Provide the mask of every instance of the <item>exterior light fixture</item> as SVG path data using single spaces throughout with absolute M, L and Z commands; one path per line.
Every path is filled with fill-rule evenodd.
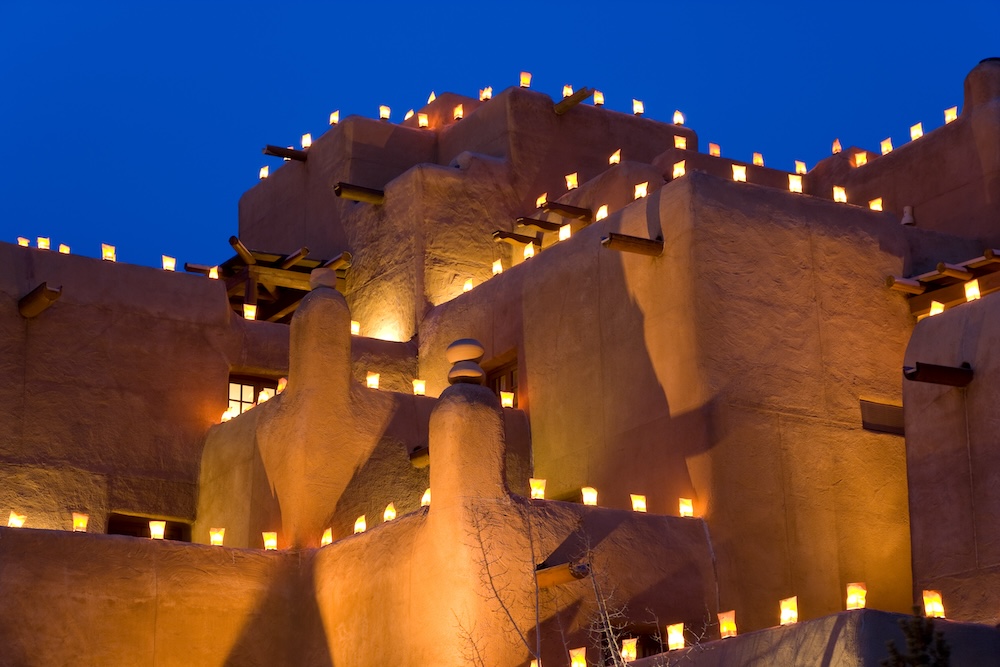
M 166 522 L 161 520 L 150 520 L 149 523 L 150 535 L 151 539 L 158 540 L 164 539 L 164 537 Z
M 115 246 L 107 244 L 102 244 L 102 260 L 113 262 L 116 262 L 116 250 Z
M 630 638 L 628 639 L 623 639 L 622 642 L 621 657 L 624 662 L 634 662 L 637 658 L 637 638 Z
M 630 494 L 630 497 L 633 511 L 638 512 L 644 513 L 647 511 L 646 498 L 644 495 L 634 494 Z
M 686 160 L 681 160 L 673 165 L 672 177 L 676 179 L 685 175 L 686 171 Z
M 616 164 L 620 163 L 621 157 L 621 149 L 619 148 L 613 153 L 609 157 L 609 165 Z
M 175 271 L 176 265 L 176 258 L 165 255 L 161 255 L 162 266 L 163 270 L 172 272 Z
M 922 594 L 925 616 L 929 618 L 945 618 L 945 613 L 941 593 L 935 590 L 923 590 Z
M 737 182 L 747 182 L 746 170 L 746 166 L 733 164 L 732 167 L 733 176 L 733 180 Z
M 867 164 L 867 151 L 863 151 L 854 154 L 854 166 L 859 167 Z
M 797 596 L 793 596 L 788 598 L 780 600 L 780 626 L 789 625 L 798 622 Z
M 13 511 L 10 511 L 7 526 L 14 528 L 19 528 L 23 527 L 26 520 L 26 515 L 20 515 Z
M 846 593 L 846 609 L 851 610 L 862 609 L 866 607 L 866 599 L 867 591 L 866 586 L 863 582 L 848 583 Z
M 500 391 L 501 406 L 505 408 L 513 408 L 514 396 L 514 392 L 510 391 Z M 528 247 L 532 247 L 530 243 Z
M 356 519 L 354 526 L 354 534 L 357 534 L 365 532 L 367 527 L 366 523 L 366 519 L 365 515 L 362 515 Z
M 633 115 L 641 116 L 644 112 L 644 105 L 641 100 L 633 99 L 632 103 L 633 109 Z
M 801 175 L 806 174 L 807 170 L 806 165 L 804 161 L 800 161 L 796 160 L 795 163 L 795 173 Z
M 570 667 L 587 667 L 586 654 L 586 647 L 569 649 Z
M 71 247 L 66 244 L 60 244 L 58 247 L 58 252 L 62 254 L 70 254 L 70 248 Z
M 419 396 L 424 396 L 426 389 L 426 381 L 421 379 L 414 379 L 412 382 L 413 394 Z
M 30 247 L 30 241 L 28 238 L 24 237 L 18 237 L 17 240 L 19 246 L 24 247 Z
M 522 71 L 519 78 L 519 84 L 521 88 L 530 88 L 530 85 L 532 76 L 530 72 Z
M 559 227 L 558 237 L 561 242 L 570 238 L 572 233 L 571 224 L 566 224 Z
M 279 378 L 275 392 L 275 394 L 282 394 L 287 387 L 288 382 L 287 378 Z
M 635 185 L 634 192 L 634 199 L 638 199 L 647 196 L 648 182 L 644 182 L 639 184 Z
M 329 123 L 331 126 L 339 123 L 340 118 L 340 114 L 339 110 L 330 113 L 329 119 Z
M 593 101 L 595 106 L 603 106 L 605 102 L 603 92 L 595 90 L 593 97 Z
M 421 500 L 421 506 L 423 507 L 430 506 L 431 502 L 431 489 L 428 487 L 422 495 Z
M 667 636 L 668 650 L 676 650 L 684 648 L 685 644 L 684 635 L 684 623 L 679 623 L 677 624 L 672 624 L 667 626 Z
M 493 261 L 492 266 L 492 274 L 497 275 L 503 272 L 502 260 L 498 259 Z
M 530 497 L 533 499 L 545 499 L 545 494 L 546 480 L 538 478 L 529 478 Z
M 404 116 L 404 121 L 408 120 L 413 117 L 414 113 L 414 109 L 409 109 Z
M 679 516 L 684 517 L 693 517 L 694 514 L 693 509 L 693 501 L 689 498 L 678 498 Z
M 240 414 L 239 409 L 234 407 L 228 407 L 223 413 L 220 419 L 220 422 L 227 422 Z
M 674 147 L 677 149 L 687 149 L 687 144 L 686 137 L 682 136 L 678 136 L 674 135 Z
M 73 532 L 87 532 L 89 517 L 86 513 L 72 512 L 72 522 Z
M 271 388 L 262 388 L 260 392 L 258 393 L 257 402 L 258 405 L 269 400 L 275 396 L 275 390 Z
M 869 209 L 876 211 L 883 211 L 883 205 L 882 198 L 880 197 L 869 201 Z
M 329 545 L 333 542 L 332 528 L 326 528 L 321 538 L 321 547 Z
M 762 154 L 758 152 L 754 152 L 752 162 L 756 166 L 764 166 L 764 160 Z
M 256 318 L 257 308 L 256 304 L 243 304 L 243 315 L 246 320 L 255 320 Z
M 965 283 L 964 289 L 967 302 L 981 298 L 981 292 L 977 278 Z
M 543 193 L 538 197 L 536 199 L 536 208 L 540 208 L 546 203 L 547 199 L 547 193 Z
M 269 174 L 269 166 L 265 165 L 259 169 L 259 180 L 264 180 L 268 178 Z
M 583 505 L 596 506 L 598 493 L 596 489 L 592 487 L 584 487 L 581 489 Z
M 225 532 L 225 528 L 210 528 L 209 534 L 210 540 L 210 545 L 215 546 L 223 546 Z
M 932 301 L 929 311 L 928 316 L 932 316 L 937 315 L 945 311 L 944 304 L 940 302 L 936 301 Z
M 841 143 L 837 137 L 833 142 L 832 147 L 832 154 L 837 154 L 842 152 L 842 148 Z
M 918 123 L 910 127 L 910 132 L 911 140 L 915 140 L 923 136 L 922 123 Z
M 355 320 L 351 320 L 351 334 L 356 336 L 360 334 L 360 322 Z
M 954 106 L 944 111 L 945 124 L 948 124 L 956 120 L 958 115 L 957 106 Z
M 382 120 L 389 120 L 391 112 L 390 106 L 385 105 L 381 105 L 379 108 L 379 118 Z
M 418 120 L 418 128 L 428 128 L 428 115 L 422 112 L 417 114 Z
M 573 95 L 573 87 L 567 84 L 563 86 L 562 92 L 562 96 L 564 99 Z
M 210 268 L 208 275 L 210 279 L 219 279 L 219 266 L 214 266 Z
M 372 372 L 368 371 L 366 378 L 366 384 L 369 389 L 379 389 L 379 383 L 380 373 Z
M 463 285 L 463 292 L 468 292 L 472 290 L 474 286 L 473 280 L 470 278 L 471 279 L 466 279 Z
M 577 189 L 578 185 L 578 173 L 574 172 L 565 176 L 567 190 Z
M 277 550 L 277 532 L 262 532 L 262 536 L 265 550 Z
M 735 616 L 735 610 L 731 610 L 726 612 L 719 612 L 718 617 L 720 628 L 720 634 L 722 639 L 729 638 L 737 636 L 737 626 Z
M 788 174 L 788 188 L 790 192 L 797 193 L 802 193 L 802 176 L 797 174 Z
M 39 249 L 50 250 L 50 238 L 46 237 L 37 237 L 37 246 Z
M 675 110 L 673 117 L 673 123 L 676 125 L 684 125 L 685 119 L 684 115 L 678 110 Z
M 523 259 L 526 260 L 533 258 L 535 253 L 534 248 L 534 243 L 529 243 L 525 245 L 523 252 Z
M 386 507 L 383 514 L 383 521 L 387 522 L 391 521 L 395 519 L 397 515 L 396 510 L 393 503 L 390 502 Z
M 891 138 L 886 138 L 880 142 L 880 146 L 881 154 L 885 155 L 889 153 L 893 150 L 892 142 Z
M 719 144 L 713 143 L 709 143 L 709 152 L 710 156 L 717 157 L 721 157 L 721 149 Z
M 464 116 L 464 104 L 459 104 L 454 107 L 453 112 L 453 116 L 454 120 L 461 120 Z
M 301 136 L 301 145 L 302 149 L 307 149 L 311 147 L 312 143 L 312 138 L 311 133 L 306 133 Z
M 427 104 L 433 103 L 436 98 L 435 92 L 433 91 L 432 90 L 427 99 Z
M 597 211 L 595 216 L 595 220 L 600 221 L 608 216 L 608 205 L 604 204 L 599 207 Z
M 847 201 L 846 189 L 842 186 L 833 186 L 833 201 L 841 203 L 846 203 Z
M 491 86 L 487 87 L 479 91 L 479 101 L 485 101 L 492 99 L 493 90 Z

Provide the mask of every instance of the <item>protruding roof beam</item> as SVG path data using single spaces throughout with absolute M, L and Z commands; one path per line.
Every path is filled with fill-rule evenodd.
M 499 230 L 493 232 L 492 238 L 496 242 L 506 242 L 511 245 L 526 245 L 530 243 L 541 246 L 540 241 L 535 237 Z
M 307 151 L 281 147 L 270 145 L 266 145 L 262 152 L 266 155 L 280 157 L 302 162 L 306 162 L 308 156 Z
M 554 105 L 554 111 L 556 115 L 562 115 L 566 113 L 572 108 L 589 98 L 593 95 L 595 90 L 585 87 L 564 98 Z
M 627 252 L 641 254 L 651 256 L 660 256 L 663 251 L 664 243 L 662 239 L 649 239 L 617 233 L 610 232 L 608 236 L 601 238 L 601 244 L 606 248 L 622 252 Z
M 886 277 L 886 285 L 894 290 L 915 295 L 923 294 L 928 287 L 916 280 L 892 276 Z
M 304 246 L 293 253 L 286 255 L 280 264 L 280 268 L 287 270 L 309 255 L 309 247 Z
M 964 363 L 957 367 L 916 362 L 914 367 L 904 366 L 903 371 L 904 376 L 907 380 L 960 387 L 966 387 L 973 379 L 973 371 L 969 363 Z
M 41 313 L 54 303 L 61 295 L 62 287 L 53 288 L 49 288 L 46 282 L 42 282 L 30 292 L 18 301 L 18 309 L 20 314 L 26 318 L 31 318 L 35 317 Z
M 573 206 L 556 202 L 547 201 L 542 204 L 541 209 L 546 212 L 555 214 L 565 218 L 576 219 L 589 223 L 593 220 L 593 214 L 592 209 Z
M 256 264 L 256 260 L 252 254 L 240 240 L 236 235 L 230 237 L 229 242 L 243 262 L 248 266 Z
M 341 182 L 334 184 L 334 192 L 336 196 L 346 199 L 378 205 L 384 204 L 385 195 L 384 190 L 380 190 Z
M 349 251 L 343 251 L 342 253 L 322 264 L 320 268 L 329 268 L 334 270 L 351 268 L 353 257 Z
M 532 228 L 544 232 L 558 232 L 563 225 L 559 223 L 524 217 L 517 217 L 516 222 L 517 226 L 521 228 Z

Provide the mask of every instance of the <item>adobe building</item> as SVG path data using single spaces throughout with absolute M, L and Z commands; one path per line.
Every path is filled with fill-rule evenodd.
M 155 269 L 69 254 L 28 241 L 0 245 L 0 510 L 11 515 L 0 540 L 0 664 L 399 665 L 571 666 L 615 664 L 658 665 L 878 665 L 890 640 L 905 645 L 896 620 L 939 593 L 948 620 L 936 620 L 956 665 L 1000 665 L 1000 457 L 996 445 L 1000 392 L 1000 228 L 1000 59 L 985 59 L 968 74 L 961 112 L 902 146 L 841 150 L 800 174 L 730 159 L 687 127 L 605 109 L 587 88 L 556 100 L 523 86 L 473 98 L 444 93 L 401 123 L 351 116 L 300 150 L 268 146 L 265 152 L 287 160 L 241 197 L 233 257 L 216 266 L 187 264 L 187 272 Z M 845 592 L 863 583 L 866 608 L 845 611 Z

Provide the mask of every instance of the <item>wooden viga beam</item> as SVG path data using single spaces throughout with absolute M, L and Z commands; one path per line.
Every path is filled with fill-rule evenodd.
M 912 296 L 908 301 L 911 314 L 917 317 L 929 314 L 932 302 L 941 303 L 946 309 L 955 306 L 963 304 L 967 301 L 964 283 L 956 283 L 935 289 L 930 289 L 920 294 Z M 1000 290 L 1000 272 L 983 274 L 977 278 L 981 297 Z
M 909 294 L 917 295 L 922 294 L 926 291 L 927 286 L 914 279 L 904 278 L 889 275 L 886 279 L 886 286 L 894 290 Z
M 240 240 L 237 236 L 234 235 L 230 237 L 229 242 L 242 261 L 248 266 L 256 264 L 256 259 L 245 245 Z
M 270 145 L 266 145 L 262 153 L 266 155 L 279 157 L 302 162 L 307 162 L 308 155 L 306 151 L 302 150 L 281 147 Z
M 587 87 L 584 87 L 554 104 L 554 111 L 556 115 L 562 115 L 566 113 L 572 108 L 589 98 L 593 95 L 594 90 Z
M 55 302 L 61 295 L 62 287 L 53 288 L 49 288 L 46 282 L 42 282 L 30 292 L 18 301 L 18 309 L 20 314 L 26 318 L 32 318 L 40 314 Z
M 501 230 L 493 231 L 492 237 L 495 242 L 505 242 L 511 245 L 526 245 L 530 243 L 540 245 L 539 240 L 535 237 L 505 231 Z
M 558 232 L 563 225 L 559 223 L 524 217 L 518 217 L 515 222 L 519 228 L 532 228 L 544 232 Z
M 601 245 L 608 249 L 652 256 L 660 256 L 663 251 L 664 243 L 662 239 L 650 239 L 611 232 L 601 239 Z
M 593 211 L 588 208 L 578 207 L 566 204 L 556 202 L 546 201 L 540 207 L 542 211 L 555 214 L 565 218 L 576 219 L 589 223 L 593 221 Z
M 587 562 L 575 562 L 573 563 L 566 563 L 550 566 L 538 566 L 536 569 L 536 578 L 539 589 L 549 588 L 584 578 L 590 574 L 590 564 Z
M 385 191 L 351 184 L 343 182 L 337 182 L 334 186 L 334 193 L 338 197 L 354 201 L 362 202 L 379 205 L 383 204 L 385 199 Z
M 335 257 L 328 260 L 323 264 L 322 263 L 321 268 L 329 268 L 334 270 L 347 269 L 351 267 L 353 259 L 353 255 L 348 251 L 343 251 Z
M 281 262 L 279 268 L 285 270 L 289 269 L 296 264 L 307 257 L 309 253 L 309 247 L 304 246 L 296 251 L 285 256 Z

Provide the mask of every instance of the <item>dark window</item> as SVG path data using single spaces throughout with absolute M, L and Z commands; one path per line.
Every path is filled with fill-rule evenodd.
M 113 513 L 108 516 L 107 534 L 122 535 L 145 538 L 150 538 L 149 517 L 145 517 L 123 514 Z M 191 542 L 191 527 L 188 523 L 167 520 L 165 524 L 164 539 L 187 542 Z
M 498 397 L 503 392 L 513 392 L 513 407 L 518 407 L 518 379 L 517 360 L 515 359 L 488 372 L 487 377 L 487 384 L 494 392 Z

